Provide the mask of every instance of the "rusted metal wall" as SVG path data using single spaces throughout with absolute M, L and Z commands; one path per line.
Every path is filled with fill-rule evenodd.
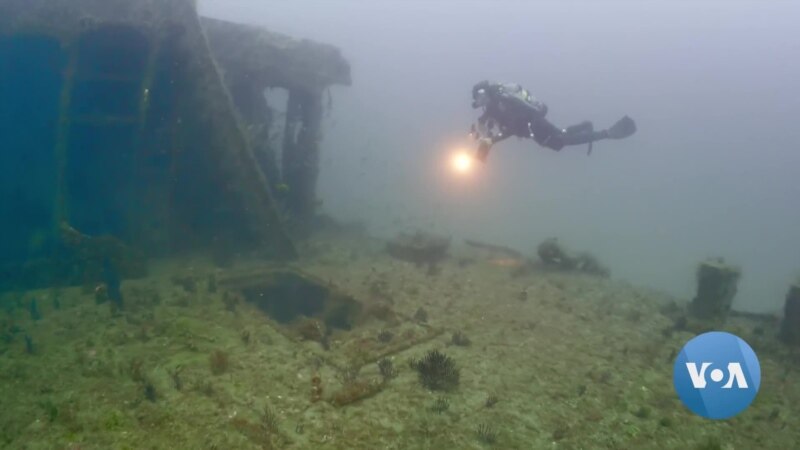
M 5 129 L 22 131 L 1 135 L 7 181 L 0 186 L 0 195 L 17 201 L 14 208 L 1 209 L 0 246 L 14 248 L 15 256 L 0 261 L 0 286 L 24 279 L 29 284 L 80 282 L 75 267 L 88 273 L 99 262 L 75 260 L 81 255 L 63 242 L 64 225 L 90 237 L 110 235 L 123 244 L 149 255 L 203 248 L 222 252 L 237 248 L 257 248 L 265 255 L 280 259 L 296 257 L 295 248 L 285 232 L 273 198 L 234 111 L 233 103 L 212 57 L 192 0 L 0 0 L 0 85 L 9 80 L 16 93 L 0 118 Z M 38 119 L 36 128 L 25 127 L 33 116 Z M 33 111 L 28 118 L 18 111 Z

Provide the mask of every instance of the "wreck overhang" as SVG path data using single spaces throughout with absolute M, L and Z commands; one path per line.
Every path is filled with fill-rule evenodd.
M 271 87 L 280 87 L 290 90 L 319 91 L 331 85 L 351 86 L 350 64 L 343 58 L 339 49 L 333 46 L 304 39 L 296 39 L 255 26 L 235 23 L 204 17 L 201 22 L 209 39 L 210 46 L 216 60 L 231 81 L 247 81 L 262 88 Z

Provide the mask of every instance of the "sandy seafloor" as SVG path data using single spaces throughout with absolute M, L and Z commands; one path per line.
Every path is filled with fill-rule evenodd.
M 686 301 L 620 282 L 582 275 L 536 271 L 512 278 L 511 268 L 490 263 L 490 254 L 455 243 L 437 275 L 386 255 L 381 241 L 361 236 L 318 237 L 303 245 L 304 259 L 294 264 L 343 290 L 384 315 L 365 319 L 351 331 L 333 333 L 328 351 L 319 342 L 299 339 L 289 328 L 278 326 L 250 302 L 226 308 L 222 288 L 209 293 L 208 275 L 242 268 L 218 269 L 199 258 L 155 265 L 147 279 L 123 282 L 126 311 L 114 314 L 108 304 L 96 304 L 93 291 L 79 288 L 7 294 L 23 299 L 20 307 L 3 313 L 3 326 L 14 339 L 0 344 L 0 443 L 10 449 L 479 449 L 787 449 L 800 448 L 800 358 L 775 341 L 776 323 L 758 323 L 745 319 L 730 320 L 725 328 L 747 339 L 761 357 L 762 388 L 754 404 L 740 416 L 726 421 L 709 421 L 693 415 L 679 402 L 671 381 L 675 352 L 694 334 L 688 331 L 664 332 L 673 322 L 661 312 L 665 303 Z M 343 386 L 342 367 L 361 343 L 372 351 L 422 336 L 433 337 L 390 356 L 398 373 L 379 393 L 340 408 L 327 401 Z M 432 393 L 423 388 L 408 361 L 436 348 L 455 360 L 461 372 L 459 388 L 450 393 Z M 212 374 L 210 355 L 220 350 L 229 360 L 220 374 Z M 362 367 L 356 382 L 380 379 L 376 363 Z M 37 298 L 43 318 L 32 322 L 23 300 Z M 194 293 L 172 280 L 178 273 L 199 279 Z M 471 340 L 470 346 L 451 345 L 451 335 L 459 330 Z M 322 400 L 312 401 L 312 376 L 321 380 Z M 482 426 L 496 436 L 493 443 L 480 439 L 477 430 Z M 420 306 L 428 312 L 427 325 L 412 320 Z M 382 329 L 395 330 L 389 344 L 377 341 Z M 23 337 L 27 332 L 35 344 L 35 354 L 27 354 Z M 446 397 L 449 407 L 441 413 L 432 408 L 439 397 Z M 272 421 L 264 421 L 264 408 L 272 412 Z M 496 396 L 496 405 L 486 406 L 488 396 Z M 51 297 L 58 296 L 61 308 L 55 309 Z

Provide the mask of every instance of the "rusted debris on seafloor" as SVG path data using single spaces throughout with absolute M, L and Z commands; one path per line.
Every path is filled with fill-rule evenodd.
M 549 238 L 542 242 L 537 249 L 537 253 L 544 267 L 561 270 L 577 272 L 604 277 L 609 277 L 610 271 L 604 266 L 592 255 L 586 252 L 578 253 L 574 253 L 569 250 L 555 238 Z
M 419 231 L 413 234 L 401 233 L 387 243 L 387 252 L 393 257 L 404 261 L 411 262 L 419 266 L 427 266 L 429 271 L 433 272 L 438 264 L 446 258 L 450 243 L 450 238 L 445 237 Z
M 487 243 L 475 240 L 465 239 L 464 241 L 467 246 L 488 252 L 494 256 L 521 260 L 525 258 L 522 253 L 512 248 L 505 246 Z

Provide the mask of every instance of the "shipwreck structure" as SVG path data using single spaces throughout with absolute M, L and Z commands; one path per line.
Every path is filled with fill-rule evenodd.
M 720 258 L 705 260 L 699 264 L 696 272 L 697 280 L 697 289 L 695 297 L 689 305 L 689 311 L 694 317 L 704 320 L 725 320 L 731 310 L 732 303 L 737 291 L 737 285 L 741 275 L 741 270 L 737 267 L 727 264 Z
M 186 251 L 208 251 L 220 262 L 228 261 L 231 254 L 244 249 L 258 249 L 259 254 L 276 259 L 291 259 L 297 254 L 284 226 L 274 187 L 285 186 L 285 208 L 305 216 L 312 214 L 319 147 L 319 134 L 325 88 L 332 84 L 350 84 L 349 66 L 335 48 L 307 41 L 298 41 L 255 28 L 199 18 L 193 0 L 0 0 L 0 137 L 2 141 L 0 199 L 0 289 L 91 282 L 104 262 L 110 261 L 125 277 L 144 274 L 146 258 Z M 272 119 L 264 101 L 263 88 L 281 86 L 289 90 L 281 170 L 263 160 L 269 140 L 251 131 L 255 123 L 269 128 Z
M 800 277 L 791 285 L 786 296 L 784 310 L 784 315 L 781 326 L 779 337 L 783 342 L 793 345 L 800 345 Z
M 286 205 L 295 217 L 306 220 L 313 215 L 316 203 L 316 186 L 319 158 L 319 144 L 324 105 L 331 106 L 330 85 L 351 85 L 349 64 L 343 59 L 337 48 L 305 40 L 297 40 L 256 27 L 237 24 L 203 17 L 202 22 L 208 36 L 212 54 L 221 67 L 235 104 L 247 128 L 262 167 L 269 178 L 285 186 Z M 281 144 L 276 144 L 270 131 L 275 125 L 280 125 L 273 110 L 269 107 L 263 92 L 278 88 L 288 92 L 282 133 L 275 134 L 283 139 Z M 282 145 L 281 168 L 277 163 L 277 148 Z
M 547 268 L 563 271 L 571 271 L 603 277 L 610 277 L 610 270 L 604 266 L 592 255 L 586 252 L 578 253 L 574 253 L 568 249 L 555 238 L 548 238 L 541 243 L 537 248 L 537 253 L 543 266 Z

